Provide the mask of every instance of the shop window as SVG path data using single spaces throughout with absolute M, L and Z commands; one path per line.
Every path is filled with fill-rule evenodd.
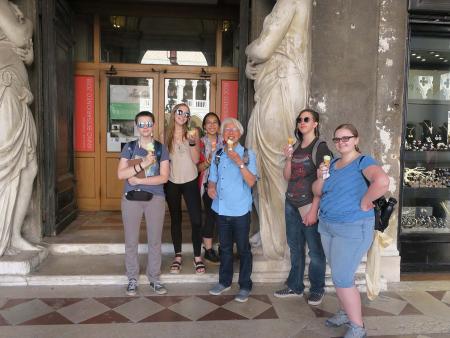
M 93 62 L 93 17 L 88 15 L 84 16 L 79 15 L 75 17 L 75 21 L 74 38 L 75 42 L 74 47 L 74 60 L 80 62 Z
M 238 63 L 239 47 L 238 43 L 239 39 L 239 28 L 237 22 L 229 20 L 223 20 L 221 29 L 222 31 L 222 66 L 229 67 L 238 67 Z
M 100 20 L 101 38 L 101 62 L 109 62 L 155 64 L 190 65 L 215 66 L 215 58 L 217 20 L 212 20 L 188 18 L 146 17 L 116 16 L 101 16 Z

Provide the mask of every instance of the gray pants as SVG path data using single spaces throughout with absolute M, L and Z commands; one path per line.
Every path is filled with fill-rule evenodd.
M 148 254 L 147 263 L 147 277 L 150 282 L 159 281 L 159 277 L 161 273 L 161 249 L 162 231 L 165 213 L 165 200 L 164 196 L 154 195 L 151 201 L 130 201 L 122 197 L 121 206 L 125 237 L 125 260 L 126 272 L 128 279 L 134 278 L 138 281 L 139 271 L 139 261 L 138 250 L 140 225 L 144 213 L 147 229 Z

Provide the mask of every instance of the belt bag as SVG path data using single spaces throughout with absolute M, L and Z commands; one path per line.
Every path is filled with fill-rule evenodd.
M 152 199 L 153 195 L 152 193 L 146 191 L 140 190 L 131 190 L 125 194 L 125 198 L 128 200 L 133 201 L 149 201 Z

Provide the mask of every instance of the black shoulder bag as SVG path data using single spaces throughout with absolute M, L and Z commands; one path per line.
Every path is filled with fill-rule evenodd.
M 397 205 L 397 200 L 391 196 L 388 200 L 383 196 L 372 202 L 374 204 L 375 218 L 375 230 L 382 232 L 387 228 L 389 224 L 389 220 L 394 210 L 396 203 Z M 368 187 L 370 186 L 370 181 L 366 178 L 361 169 L 361 173 Z M 360 164 L 364 157 L 365 156 L 361 156 L 359 163 Z

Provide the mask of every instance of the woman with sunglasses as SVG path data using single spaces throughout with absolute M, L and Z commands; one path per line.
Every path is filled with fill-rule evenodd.
M 335 129 L 333 141 L 340 156 L 331 162 L 329 168 L 322 163 L 318 172 L 318 179 L 314 182 L 313 189 L 315 196 L 320 196 L 319 230 L 325 254 L 331 269 L 332 278 L 341 307 L 339 311 L 325 322 L 326 326 L 336 327 L 345 324 L 349 327 L 344 337 L 367 337 L 362 318 L 360 295 L 354 283 L 355 274 L 362 258 L 372 244 L 375 218 L 373 201 L 385 194 L 389 186 L 389 177 L 371 156 L 361 155 L 358 146 L 359 141 L 358 132 L 352 124 L 342 124 Z M 328 171 L 329 175 L 324 181 L 323 173 Z
M 204 116 L 202 126 L 205 134 L 201 139 L 200 145 L 201 153 L 201 159 L 198 165 L 198 169 L 200 173 L 199 177 L 200 187 L 200 192 L 203 202 L 205 214 L 205 218 L 204 225 L 202 230 L 204 247 L 205 252 L 204 259 L 214 264 L 220 264 L 219 257 L 218 257 L 212 245 L 216 220 L 216 213 L 211 209 L 212 201 L 207 192 L 208 177 L 211 163 L 214 163 L 212 156 L 215 151 L 223 148 L 223 139 L 219 132 L 220 125 L 221 125 L 219 117 L 214 112 L 210 112 Z
M 324 293 L 326 262 L 318 231 L 317 218 L 319 199 L 314 197 L 312 191 L 312 185 L 316 178 L 317 169 L 316 165 L 322 162 L 323 156 L 332 155 L 325 142 L 319 139 L 319 114 L 311 109 L 304 109 L 299 114 L 296 120 L 296 128 L 294 132 L 297 142 L 294 146 L 288 144 L 283 148 L 286 159 L 283 175 L 288 184 L 285 200 L 285 217 L 287 242 L 290 250 L 291 262 L 291 267 L 287 282 L 287 287 L 275 292 L 274 296 L 281 298 L 302 296 L 305 286 L 303 281 L 305 266 L 305 244 L 308 245 L 310 261 L 308 274 L 311 285 L 309 290 L 308 301 L 309 305 L 319 305 L 322 301 Z
M 143 213 L 146 221 L 148 248 L 147 275 L 152 289 L 158 294 L 164 294 L 168 291 L 159 281 L 161 266 L 161 242 L 165 211 L 164 185 L 167 181 L 169 176 L 169 154 L 167 148 L 153 138 L 154 115 L 146 110 L 136 114 L 135 121 L 139 134 L 139 139 L 126 144 L 122 151 L 118 169 L 118 179 L 125 180 L 124 193 L 121 202 L 122 217 L 124 226 L 125 242 L 125 263 L 128 282 L 126 293 L 131 296 L 136 294 L 139 271 L 139 261 L 138 250 L 140 226 Z M 135 160 L 140 158 L 141 162 Z
M 197 274 L 204 274 L 206 269 L 201 257 L 201 244 L 202 240 L 201 231 L 201 201 L 198 188 L 198 172 L 197 165 L 200 157 L 199 136 L 196 131 L 188 131 L 188 125 L 190 117 L 190 111 L 188 105 L 181 103 L 174 106 L 171 112 L 170 120 L 166 139 L 166 143 L 168 147 L 170 156 L 170 172 L 169 179 L 166 185 L 166 196 L 171 218 L 171 234 L 175 253 L 175 257 L 170 267 L 170 273 L 179 273 L 182 265 L 182 230 L 181 226 L 182 222 L 181 197 L 183 197 L 187 207 L 192 229 L 192 240 L 194 255 L 194 269 Z

